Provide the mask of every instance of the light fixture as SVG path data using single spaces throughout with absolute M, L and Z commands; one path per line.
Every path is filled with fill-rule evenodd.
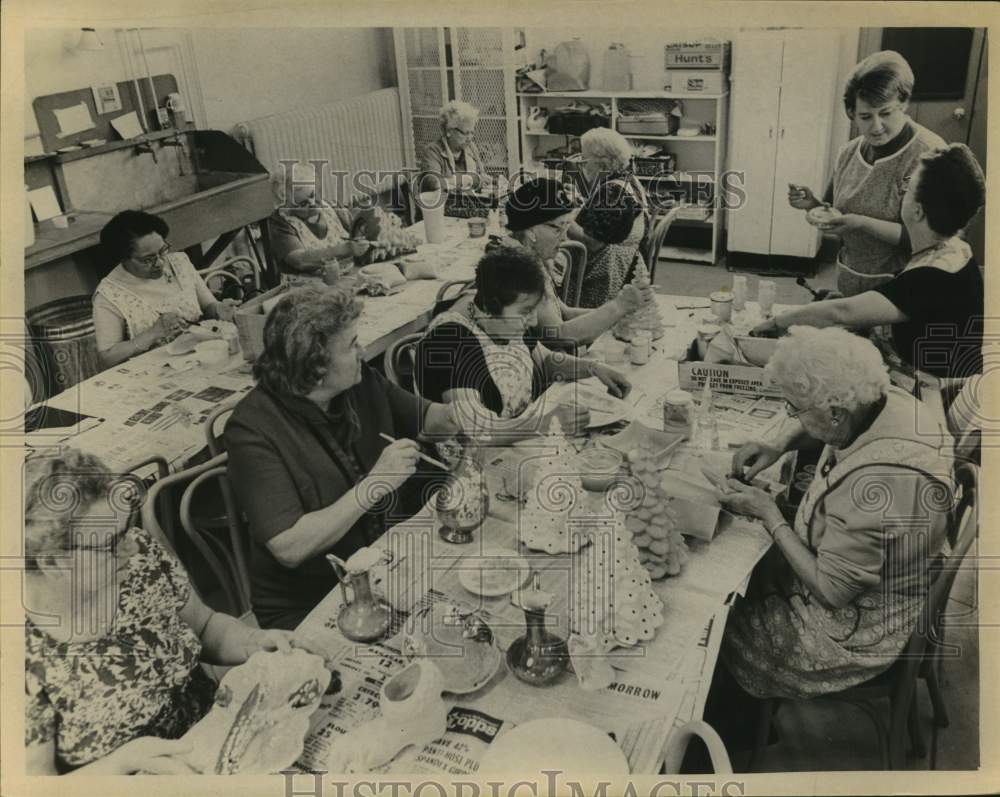
M 81 28 L 82 32 L 81 37 L 77 45 L 77 50 L 84 51 L 99 51 L 104 49 L 103 43 L 97 34 L 96 29 L 87 27 L 89 28 Z

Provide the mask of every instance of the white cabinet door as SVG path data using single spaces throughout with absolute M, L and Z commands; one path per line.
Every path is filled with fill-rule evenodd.
M 730 154 L 727 169 L 744 175 L 745 202 L 727 212 L 728 236 L 728 250 L 751 253 L 769 254 L 771 241 L 771 220 L 774 190 L 774 176 L 779 110 L 779 88 L 781 73 L 783 38 L 781 32 L 751 32 L 739 34 L 734 42 L 733 53 Z
M 786 33 L 780 87 L 780 108 L 777 132 L 777 155 L 774 173 L 774 198 L 771 231 L 771 254 L 801 257 L 815 257 L 821 242 L 821 233 L 805 221 L 803 212 L 790 207 L 787 202 L 787 183 L 806 184 L 820 197 L 825 189 L 825 168 L 831 140 L 833 113 L 842 112 L 836 87 L 839 57 L 839 34 L 835 31 L 799 31 Z

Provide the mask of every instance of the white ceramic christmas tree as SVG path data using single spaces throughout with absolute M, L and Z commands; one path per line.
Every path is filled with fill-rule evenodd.
M 559 418 L 553 417 L 544 441 L 546 447 L 554 451 L 539 461 L 532 484 L 528 491 L 527 500 L 519 515 L 519 529 L 522 540 L 530 549 L 544 551 L 551 554 L 573 553 L 588 543 L 586 536 L 573 529 L 570 523 L 570 515 L 573 509 L 582 498 L 583 490 L 574 451 L 563 434 Z
M 653 638 L 656 630 L 663 622 L 663 602 L 652 592 L 650 575 L 640 562 L 640 552 L 632 541 L 632 534 L 627 530 L 623 513 L 616 510 L 612 518 L 599 522 L 589 533 L 593 545 L 574 560 L 573 581 L 573 597 L 570 620 L 573 631 L 583 637 L 593 639 L 597 650 L 610 650 L 618 646 L 633 646 Z
M 631 341 L 637 331 L 648 331 L 654 341 L 664 335 L 664 327 L 659 307 L 655 301 L 650 301 L 643 305 L 620 321 L 613 329 L 613 334 L 619 339 Z M 651 283 L 648 268 L 640 255 L 637 262 L 634 275 L 631 284 L 640 290 L 648 289 Z
M 639 506 L 627 516 L 626 527 L 633 534 L 632 541 L 638 549 L 640 561 L 653 580 L 679 574 L 688 557 L 687 546 L 677 526 L 676 518 L 670 507 L 671 497 L 664 489 L 652 447 L 644 442 L 634 454 L 630 454 L 632 476 L 635 477 Z

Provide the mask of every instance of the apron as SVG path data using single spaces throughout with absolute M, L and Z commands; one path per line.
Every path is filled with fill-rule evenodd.
M 450 322 L 459 324 L 474 334 L 482 349 L 485 362 L 490 376 L 496 385 L 501 397 L 502 405 L 500 417 L 508 419 L 517 417 L 531 404 L 534 369 L 534 363 L 531 354 L 523 340 L 502 345 L 496 343 L 473 322 L 464 315 L 453 311 L 446 311 L 433 320 L 428 331 L 432 330 L 441 324 Z
M 107 299 L 119 312 L 125 321 L 130 339 L 133 339 L 156 324 L 161 315 L 170 312 L 176 313 L 191 324 L 202 319 L 202 311 L 198 298 L 196 279 L 197 275 L 194 271 L 177 266 L 174 261 L 175 254 L 170 254 L 165 272 L 168 281 L 172 280 L 177 283 L 179 290 L 168 299 L 156 300 L 136 293 L 128 286 L 109 276 L 102 280 L 97 291 Z
M 327 236 L 321 240 L 301 218 L 290 215 L 284 217 L 294 229 L 302 244 L 304 249 L 309 250 L 330 246 L 332 242 L 347 240 L 350 236 L 343 226 L 337 214 L 331 208 L 321 207 L 317 208 L 322 220 L 327 225 Z M 282 273 L 282 283 L 293 287 L 325 285 L 323 277 L 317 275 Z

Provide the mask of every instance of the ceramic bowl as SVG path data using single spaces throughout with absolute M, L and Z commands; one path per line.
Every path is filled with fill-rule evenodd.
M 830 222 L 842 215 L 840 211 L 832 207 L 823 205 L 810 209 L 806 214 L 806 218 L 807 222 L 820 229 L 829 229 Z
M 765 366 L 776 348 L 779 339 L 745 336 L 735 336 L 734 341 L 743 357 L 753 365 L 759 367 Z
M 606 490 L 614 483 L 620 472 L 624 461 L 624 454 L 612 448 L 597 447 L 584 450 L 578 456 L 578 463 L 580 467 L 582 485 L 585 490 L 596 492 L 602 492 Z

